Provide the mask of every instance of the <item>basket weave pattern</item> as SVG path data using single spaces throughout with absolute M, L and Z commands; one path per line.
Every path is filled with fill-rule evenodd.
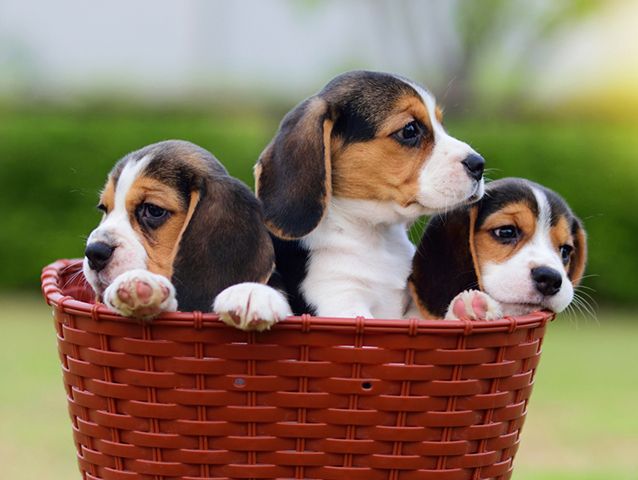
M 491 322 L 450 322 L 414 320 L 327 319 L 307 316 L 289 318 L 266 333 L 247 333 L 223 325 L 213 314 L 171 313 L 144 325 L 114 314 L 101 305 L 90 303 L 91 291 L 83 285 L 79 261 L 59 261 L 43 270 L 43 292 L 54 311 L 59 350 L 80 469 L 86 480 L 175 480 L 261 478 L 396 480 L 426 479 L 449 480 L 509 479 L 546 326 L 552 315 L 541 313 Z

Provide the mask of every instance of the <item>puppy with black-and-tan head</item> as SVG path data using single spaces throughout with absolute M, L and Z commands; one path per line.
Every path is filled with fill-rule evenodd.
M 242 328 L 266 328 L 289 313 L 287 303 L 280 293 L 266 286 L 274 267 L 274 253 L 272 243 L 263 222 L 263 216 L 259 202 L 245 185 L 230 176 L 222 165 L 207 151 L 191 143 L 183 141 L 165 141 L 145 147 L 127 155 L 118 162 L 108 176 L 98 207 L 104 213 L 101 222 L 88 238 L 83 267 L 85 277 L 98 295 L 113 310 L 126 316 L 148 319 L 167 311 L 210 311 L 216 298 L 216 311 L 224 316 L 225 320 Z
M 317 94 L 303 101 L 285 116 L 274 139 L 261 155 L 255 170 L 257 195 L 262 200 L 267 224 L 274 236 L 277 269 L 296 313 L 310 312 L 320 316 L 402 318 L 409 303 L 407 282 L 414 250 L 407 234 L 408 225 L 422 215 L 437 213 L 478 200 L 483 194 L 483 159 L 467 144 L 449 135 L 442 126 L 442 112 L 431 93 L 408 79 L 387 73 L 355 71 L 337 76 Z
M 462 318 L 491 320 L 509 315 L 520 315 L 544 309 L 559 313 L 568 306 L 574 297 L 574 289 L 583 276 L 587 252 L 586 237 L 582 224 L 559 195 L 545 187 L 524 179 L 508 178 L 488 183 L 484 197 L 474 205 L 433 217 L 425 230 L 414 260 L 410 282 L 415 301 L 424 317 L 454 319 Z

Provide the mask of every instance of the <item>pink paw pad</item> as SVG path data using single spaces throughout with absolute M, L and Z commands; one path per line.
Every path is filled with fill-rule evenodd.
M 482 295 L 474 295 L 471 302 L 472 308 L 477 319 L 478 318 L 485 318 L 486 316 L 488 307 L 487 302 Z
M 118 296 L 120 300 L 128 305 L 132 305 L 133 303 L 130 293 L 127 288 L 123 285 L 118 288 L 117 293 Z
M 458 318 L 462 318 L 467 317 L 466 309 L 465 308 L 465 304 L 462 299 L 458 299 L 454 301 L 453 310 L 454 315 Z
M 478 319 L 482 319 L 486 317 L 488 308 L 487 302 L 484 296 L 478 293 L 473 293 L 470 302 L 471 308 L 469 311 L 463 298 L 457 298 L 454 302 L 452 309 L 455 316 L 460 319 L 467 318 Z
M 137 280 L 135 286 L 137 296 L 139 300 L 143 303 L 148 303 L 151 298 L 153 291 L 152 287 L 148 284 L 140 280 Z

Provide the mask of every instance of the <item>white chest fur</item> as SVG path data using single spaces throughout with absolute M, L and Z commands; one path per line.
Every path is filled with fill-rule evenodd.
M 324 218 L 315 230 L 301 240 L 309 252 L 307 274 L 301 285 L 301 290 L 309 304 L 315 307 L 318 316 L 347 317 L 361 316 L 379 318 L 402 318 L 408 301 L 407 282 L 415 249 L 407 235 L 408 222 L 421 213 L 410 208 L 402 208 L 390 203 L 363 200 L 333 199 Z

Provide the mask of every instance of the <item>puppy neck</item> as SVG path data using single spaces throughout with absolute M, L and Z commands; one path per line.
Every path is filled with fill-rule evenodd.
M 420 205 L 414 204 L 404 207 L 390 201 L 345 198 L 341 197 L 332 197 L 325 216 L 322 222 L 330 223 L 335 222 L 344 223 L 356 229 L 362 228 L 367 229 L 373 228 L 378 230 L 389 229 L 398 226 L 405 228 L 419 217 L 424 214 Z
M 415 248 L 408 238 L 407 225 L 414 218 L 387 202 L 333 198 L 317 228 L 300 241 L 308 251 L 312 261 L 308 263 L 306 276 L 300 287 L 309 305 L 313 306 L 318 316 L 353 316 L 360 315 L 381 318 L 401 318 L 408 302 L 407 281 Z
M 388 270 L 394 270 L 404 287 L 410 268 L 415 249 L 408 236 L 408 224 L 411 219 L 388 202 L 333 198 L 324 217 L 316 229 L 302 239 L 302 244 L 310 251 L 312 256 L 329 251 L 346 252 L 355 257 L 367 258 L 364 264 L 370 266 L 375 263 L 382 264 L 386 262 L 386 276 Z

